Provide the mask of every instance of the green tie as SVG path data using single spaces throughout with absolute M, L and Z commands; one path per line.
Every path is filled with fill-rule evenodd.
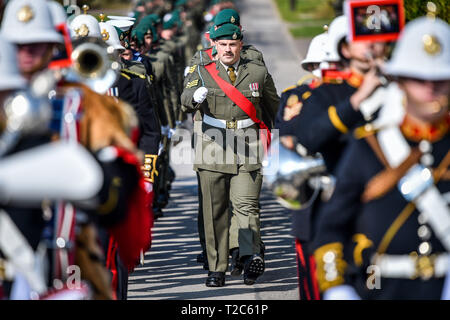
M 236 77 L 235 68 L 231 66 L 229 68 L 228 66 L 229 77 L 231 81 L 231 82 L 234 86 L 235 80 L 236 82 Z

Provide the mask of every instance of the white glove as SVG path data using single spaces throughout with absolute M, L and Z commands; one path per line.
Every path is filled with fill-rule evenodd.
M 187 66 L 184 71 L 184 77 L 185 77 L 189 74 L 190 68 L 191 67 Z
M 339 286 L 332 287 L 328 289 L 324 292 L 323 299 L 326 300 L 361 300 L 361 299 L 358 295 L 353 287 L 349 285 L 337 285 Z
M 193 100 L 198 103 L 202 103 L 206 98 L 208 90 L 206 87 L 200 87 L 195 91 L 193 96 Z
M 167 136 L 169 133 L 170 128 L 167 124 L 167 126 L 161 126 L 161 133 L 163 136 Z
M 170 127 L 168 134 L 168 138 L 171 139 L 174 134 L 175 134 L 176 130 L 171 128 Z

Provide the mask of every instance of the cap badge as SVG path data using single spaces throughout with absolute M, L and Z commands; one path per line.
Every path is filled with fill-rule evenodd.
M 89 29 L 86 24 L 82 24 L 79 28 L 75 29 L 75 32 L 78 37 L 85 37 L 89 35 Z
M 102 40 L 105 41 L 109 40 L 110 36 L 110 35 L 107 31 L 106 29 L 103 29 L 101 34 L 102 36 Z
M 422 39 L 424 46 L 424 50 L 430 55 L 435 55 L 440 53 L 441 51 L 441 45 L 439 41 L 436 37 L 432 35 L 427 34 L 425 35 L 424 35 Z
M 230 18 L 231 23 L 235 23 L 236 20 L 234 16 L 231 16 L 231 20 Z
M 234 41 L 235 40 L 237 39 L 237 35 L 235 32 L 232 37 Z
M 31 7 L 27 5 L 25 6 L 24 6 L 18 11 L 17 15 L 18 21 L 26 23 L 33 19 L 34 15 L 34 13 Z

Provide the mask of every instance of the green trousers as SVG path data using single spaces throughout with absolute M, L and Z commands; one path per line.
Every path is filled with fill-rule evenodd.
M 260 232 L 260 218 L 259 199 L 262 183 L 262 176 L 259 170 L 247 172 L 241 167 L 238 174 L 229 174 L 204 170 L 198 170 L 201 185 L 204 227 L 205 233 L 206 248 L 209 266 L 209 271 L 222 272 L 226 272 L 228 267 L 229 249 L 235 247 L 236 239 L 241 256 L 251 255 L 260 252 L 261 235 Z M 235 220 L 234 226 L 237 230 L 232 231 L 238 237 L 230 237 L 230 222 L 231 218 Z M 230 211 L 232 215 L 230 218 Z

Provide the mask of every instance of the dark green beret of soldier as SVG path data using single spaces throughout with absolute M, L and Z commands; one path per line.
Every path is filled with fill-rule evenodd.
M 148 34 L 152 35 L 152 38 L 153 42 L 159 41 L 158 40 L 158 35 L 155 26 L 148 20 L 146 21 L 141 21 L 135 29 L 136 30 L 138 30 L 145 35 Z
M 228 9 L 224 9 L 222 10 L 215 16 L 214 21 L 214 25 L 216 26 L 220 26 L 224 24 L 230 23 L 235 25 L 240 26 L 240 18 L 239 14 L 236 10 L 229 8 Z
M 238 26 L 234 25 L 235 24 L 228 23 L 216 28 L 217 27 L 213 27 L 210 31 L 210 38 L 213 40 L 241 40 L 243 37 L 241 30 Z
M 155 14 L 149 14 L 151 15 L 147 15 L 142 18 L 139 23 L 150 23 L 155 26 L 161 23 L 161 17 L 159 15 Z
M 164 30 L 168 29 L 172 29 L 173 27 L 177 26 L 181 27 L 182 23 L 181 20 L 180 13 L 178 10 L 174 10 L 170 15 L 171 15 L 169 19 L 163 23 L 163 28 Z

